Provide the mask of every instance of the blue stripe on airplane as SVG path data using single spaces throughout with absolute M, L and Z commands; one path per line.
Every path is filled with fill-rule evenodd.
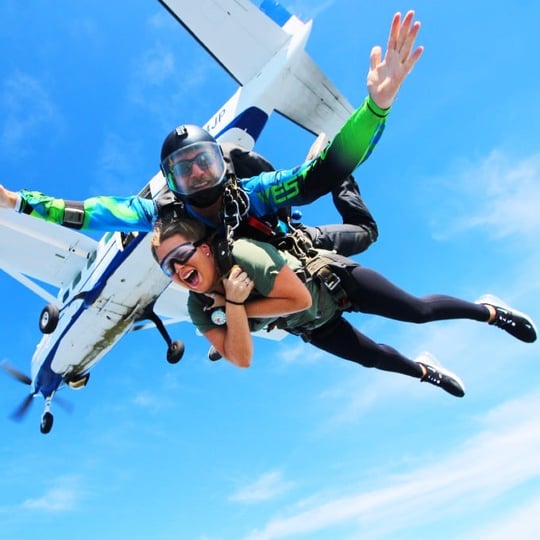
M 85 292 L 81 306 L 72 317 L 69 324 L 64 331 L 41 365 L 39 372 L 36 378 L 36 384 L 35 391 L 40 391 L 45 398 L 49 396 L 58 389 L 63 380 L 62 376 L 56 373 L 52 370 L 51 365 L 59 345 L 66 334 L 76 322 L 83 312 L 90 305 L 96 300 L 101 292 L 105 287 L 108 279 L 128 257 L 145 237 L 146 233 L 141 233 L 134 237 L 130 242 L 123 250 L 118 252 L 108 266 L 106 270 L 93 288 Z M 79 293 L 78 297 L 81 298 Z
M 232 128 L 236 128 L 246 132 L 256 141 L 261 133 L 269 117 L 264 111 L 256 107 L 249 107 L 237 116 L 215 136 L 216 138 Z
M 287 9 L 277 2 L 273 0 L 264 0 L 259 6 L 261 11 L 262 11 L 276 23 L 280 26 L 284 25 L 292 15 Z

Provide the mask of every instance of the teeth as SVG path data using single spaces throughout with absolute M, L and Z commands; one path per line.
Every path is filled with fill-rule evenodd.
M 195 276 L 195 270 L 192 270 L 183 277 L 184 281 L 191 283 L 193 280 Z

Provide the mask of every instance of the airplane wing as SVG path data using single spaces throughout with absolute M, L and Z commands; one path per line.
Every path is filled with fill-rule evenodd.
M 196 0 L 159 0 L 163 5 L 240 85 L 246 84 L 262 69 L 291 37 L 286 32 L 261 11 L 249 0 Z
M 273 93 L 271 100 L 273 109 L 314 134 L 325 132 L 331 138 L 345 122 L 354 108 L 317 66 L 303 49 L 294 47 L 297 40 L 306 41 L 311 29 L 311 21 L 305 24 L 274 1 L 264 0 L 259 8 L 249 0 L 159 0 L 163 5 L 240 85 L 244 86 L 260 74 L 261 68 L 284 56 L 295 53 L 296 57 L 286 78 Z
M 6 209 L 0 209 L 0 268 L 49 302 L 54 300 L 54 296 L 45 289 L 38 282 L 61 288 L 70 283 L 75 275 L 86 265 L 97 245 L 96 241 L 76 231 Z

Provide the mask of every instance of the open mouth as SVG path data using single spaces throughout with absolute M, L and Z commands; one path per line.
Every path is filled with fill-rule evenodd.
M 199 274 L 196 269 L 192 269 L 187 272 L 181 276 L 181 278 L 185 283 L 191 287 L 196 287 L 200 282 L 200 278 Z

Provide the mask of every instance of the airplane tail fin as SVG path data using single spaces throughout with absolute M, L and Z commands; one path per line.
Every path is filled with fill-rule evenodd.
M 235 142 L 249 148 L 253 146 L 272 112 L 275 111 L 315 134 L 325 131 L 331 138 L 354 110 L 349 102 L 329 80 L 304 50 L 312 25 L 311 21 L 304 23 L 274 0 L 263 0 L 259 8 L 249 0 L 200 0 L 196 3 L 185 0 L 159 0 L 171 13 L 239 84 L 239 88 L 229 101 L 210 119 L 205 128 L 222 142 Z

